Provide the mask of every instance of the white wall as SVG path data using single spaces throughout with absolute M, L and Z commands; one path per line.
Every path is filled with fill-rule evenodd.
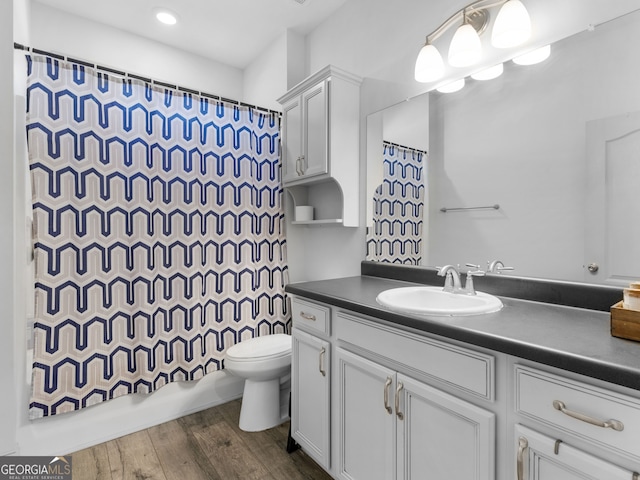
M 243 100 L 243 71 L 139 36 L 60 11 L 34 1 L 32 10 L 31 27 L 31 46 L 37 48 L 136 74 L 184 87 L 238 100 Z

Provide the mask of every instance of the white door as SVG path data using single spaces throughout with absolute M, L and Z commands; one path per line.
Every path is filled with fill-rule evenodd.
M 586 131 L 587 137 L 587 183 L 585 229 L 585 280 L 589 282 L 624 285 L 640 277 L 640 203 L 638 199 L 640 172 L 640 111 L 627 114 L 588 122 Z
M 401 395 L 397 413 L 398 431 L 398 479 L 432 479 L 436 480 L 455 479 L 495 480 L 495 415 L 474 405 L 410 378 L 397 374 L 397 389 Z
M 529 429 L 521 425 L 516 425 L 516 440 L 518 447 L 517 471 L 516 476 L 517 480 L 629 480 L 633 478 L 633 472 L 621 468 L 577 449 L 563 442 L 556 444 L 556 440 Z
M 395 432 L 395 418 L 393 401 L 395 384 L 395 373 L 389 369 L 339 348 L 336 352 L 338 365 L 337 372 L 339 384 L 339 442 L 338 446 L 339 458 L 337 473 L 340 479 L 351 480 L 393 480 L 395 476 L 396 437 Z
M 291 426 L 292 436 L 301 446 L 318 464 L 326 469 L 330 468 L 330 343 L 294 328 L 292 336 L 292 395 Z

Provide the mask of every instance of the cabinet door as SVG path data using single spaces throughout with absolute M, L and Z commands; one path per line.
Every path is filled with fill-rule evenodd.
M 330 465 L 330 347 L 328 342 L 294 328 L 292 336 L 292 397 L 291 426 L 292 436 L 301 446 L 318 464 L 328 470 Z
M 296 97 L 283 106 L 282 153 L 283 183 L 290 181 L 296 180 L 302 172 L 301 167 L 302 145 L 302 105 L 300 97 Z
M 521 425 L 516 425 L 517 459 L 517 480 L 629 480 L 634 478 L 633 473 L 577 449 L 561 442 L 556 446 L 556 440 L 529 429 Z
M 339 438 L 338 442 L 339 462 L 337 470 L 338 478 L 349 480 L 393 480 L 395 476 L 396 437 L 395 432 L 395 416 L 393 410 L 393 399 L 395 384 L 395 373 L 389 369 L 338 348 L 337 353 L 338 377 L 339 385 L 338 390 Z
M 396 413 L 398 425 L 398 479 L 462 479 L 495 480 L 495 415 L 490 412 L 413 379 L 397 374 L 397 389 L 400 398 Z
M 303 153 L 302 170 L 304 178 L 328 173 L 328 150 L 329 140 L 328 136 L 329 132 L 328 127 L 328 82 L 324 81 L 304 92 L 302 96 L 303 112 L 304 119 L 302 131 L 303 139 Z

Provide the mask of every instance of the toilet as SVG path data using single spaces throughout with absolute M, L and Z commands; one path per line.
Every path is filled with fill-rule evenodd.
M 224 368 L 229 373 L 245 380 L 239 424 L 240 429 L 251 432 L 259 431 L 274 427 L 286 421 L 288 417 L 288 392 L 290 388 L 290 376 L 292 343 L 291 336 L 286 334 L 272 334 L 242 341 L 228 349 L 224 358 Z

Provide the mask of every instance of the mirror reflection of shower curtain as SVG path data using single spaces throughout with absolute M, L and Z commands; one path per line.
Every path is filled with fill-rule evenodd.
M 414 265 L 422 264 L 423 242 L 422 238 L 425 190 L 424 171 L 423 167 L 427 152 L 397 145 L 389 142 L 383 142 L 384 154 L 384 169 L 383 182 L 376 190 L 373 201 L 374 205 L 373 226 L 367 228 L 367 260 Z
M 60 414 L 131 393 L 149 393 L 170 382 L 194 380 L 221 368 L 225 349 L 249 337 L 286 331 L 288 319 L 284 290 L 287 272 L 278 145 L 279 125 L 277 115 L 139 81 L 107 74 L 83 65 L 42 56 L 28 57 L 27 132 L 33 192 L 36 270 L 36 321 L 34 327 L 33 391 L 30 408 L 31 418 Z

